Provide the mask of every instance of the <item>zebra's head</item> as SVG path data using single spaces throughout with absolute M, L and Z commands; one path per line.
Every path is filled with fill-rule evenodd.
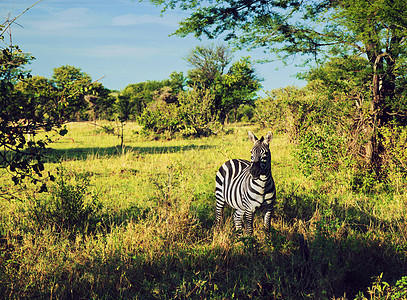
M 254 180 L 259 179 L 261 175 L 266 175 L 266 176 L 270 174 L 270 167 L 271 157 L 270 153 L 269 144 L 272 139 L 272 133 L 268 132 L 263 138 L 263 136 L 259 139 L 250 131 L 248 132 L 249 140 L 253 143 L 253 147 L 251 151 L 251 162 L 250 173 Z

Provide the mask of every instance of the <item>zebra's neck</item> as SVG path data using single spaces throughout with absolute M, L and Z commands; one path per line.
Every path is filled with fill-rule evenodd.
M 251 176 L 252 183 L 253 181 L 256 185 L 264 188 L 267 184 L 269 180 L 270 176 L 271 175 L 260 175 L 260 177 L 256 179 L 253 179 Z

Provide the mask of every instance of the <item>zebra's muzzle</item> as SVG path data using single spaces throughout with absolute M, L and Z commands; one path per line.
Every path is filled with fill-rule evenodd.
M 262 171 L 260 164 L 260 162 L 253 162 L 250 169 L 250 173 L 252 177 L 254 180 L 259 179 L 260 175 L 261 175 Z

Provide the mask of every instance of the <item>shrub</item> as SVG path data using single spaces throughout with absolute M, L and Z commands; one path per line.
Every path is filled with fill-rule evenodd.
M 191 136 L 196 137 L 212 135 L 212 127 L 216 118 L 211 113 L 211 109 L 213 105 L 213 95 L 207 90 L 192 89 L 192 90 L 183 92 L 179 94 L 177 103 L 167 103 L 163 100 L 159 99 L 149 105 L 140 118 L 140 122 L 143 126 L 145 131 L 151 131 L 160 134 L 168 132 L 171 136 L 178 132 L 185 136 Z
M 286 113 L 285 100 L 284 93 L 291 88 L 287 88 L 285 89 L 276 89 L 268 92 L 267 97 L 262 98 L 258 98 L 255 103 L 254 115 L 253 117 L 255 122 L 259 124 L 263 128 L 271 128 L 275 132 L 285 132 L 287 128 L 286 125 Z
M 253 106 L 249 105 L 243 105 L 238 108 L 235 119 L 234 121 L 239 122 L 248 122 L 253 120 L 255 111 Z
M 55 183 L 50 189 L 49 194 L 35 200 L 31 207 L 29 216 L 36 226 L 42 229 L 49 228 L 59 232 L 64 231 L 74 234 L 78 232 L 84 233 L 94 231 L 100 223 L 101 219 L 100 211 L 102 206 L 95 195 L 88 195 L 89 180 L 85 174 L 75 174 L 67 175 L 63 169 L 60 169 Z
M 381 132 L 383 137 L 383 144 L 385 147 L 386 151 L 383 157 L 384 165 L 387 168 L 392 172 L 397 173 L 407 173 L 407 127 L 383 127 Z
M 179 118 L 181 122 L 180 131 L 184 136 L 195 136 L 193 137 L 207 136 L 211 135 L 215 119 L 211 112 L 211 109 L 213 105 L 214 97 L 208 90 L 203 90 L 193 89 L 193 90 L 179 94 Z
M 348 126 L 349 122 L 347 111 L 341 103 L 347 99 L 337 98 L 330 98 L 320 91 L 317 84 L 309 84 L 306 88 L 300 88 L 290 87 L 271 91 L 266 98 L 256 101 L 255 118 L 262 126 L 270 127 L 275 131 L 284 131 L 288 136 L 290 141 L 298 145 L 297 156 L 302 164 L 301 169 L 305 175 L 310 175 L 316 173 L 322 175 L 331 170 L 337 170 L 347 154 L 347 148 L 349 140 L 345 133 L 349 130 Z
M 326 127 L 316 128 L 313 130 L 307 130 L 300 134 L 298 148 L 296 155 L 302 164 L 301 168 L 305 175 L 309 175 L 316 171 L 321 173 L 322 175 L 327 172 L 339 170 L 338 169 L 340 165 L 340 161 L 345 155 L 346 146 L 344 138 L 336 133 L 333 128 Z

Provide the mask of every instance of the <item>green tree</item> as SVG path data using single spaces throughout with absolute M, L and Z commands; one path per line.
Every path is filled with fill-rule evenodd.
M 196 137 L 212 135 L 215 117 L 211 112 L 214 97 L 209 89 L 197 88 L 185 91 L 180 92 L 178 96 L 178 101 L 169 103 L 161 98 L 157 98 L 154 102 L 150 103 L 143 113 L 140 118 L 140 122 L 143 126 L 145 131 L 152 131 L 159 134 L 166 134 L 169 138 L 178 132 L 185 136 L 191 136 Z
M 59 110 L 63 108 L 59 106 L 58 99 L 59 101 L 59 94 L 52 81 L 44 77 L 38 76 L 30 76 L 17 82 L 14 87 L 21 95 L 21 99 L 24 103 L 25 110 L 23 114 L 25 119 L 36 120 L 36 128 L 29 128 L 33 131 L 40 127 L 44 127 L 50 130 L 53 124 L 57 123 L 60 124 L 60 119 Z
M 189 83 L 192 86 L 204 89 L 211 89 L 214 96 L 212 111 L 213 115 L 218 115 L 221 123 L 227 122 L 228 116 L 231 111 L 235 111 L 235 120 L 237 110 L 241 105 L 254 103 L 255 92 L 261 87 L 260 80 L 257 76 L 249 58 L 243 58 L 231 65 L 233 57 L 227 47 L 222 45 L 214 47 L 213 45 L 208 47 L 198 46 L 191 50 L 186 59 L 194 69 L 188 71 Z
M 149 0 L 154 4 L 163 6 L 163 10 L 179 8 L 190 12 L 190 16 L 180 22 L 180 27 L 175 33 L 181 36 L 192 34 L 198 37 L 205 36 L 209 38 L 222 37 L 232 43 L 238 48 L 261 48 L 272 53 L 276 53 L 284 59 L 296 54 L 307 55 L 311 58 L 317 58 L 317 54 L 324 53 L 329 55 L 346 54 L 355 54 L 366 58 L 372 71 L 370 75 L 370 94 L 368 99 L 370 106 L 370 116 L 365 125 L 369 137 L 365 145 L 365 158 L 368 164 L 377 171 L 380 167 L 380 155 L 383 150 L 379 137 L 380 128 L 388 124 L 394 114 L 400 113 L 398 108 L 393 105 L 396 95 L 396 83 L 399 79 L 401 70 L 405 69 L 407 30 L 407 2 L 403 0 L 317 0 L 313 2 L 293 0 L 233 0 L 219 1 Z
M 84 96 L 85 101 L 87 101 L 87 105 L 90 109 L 90 113 L 95 121 L 99 118 L 108 119 L 112 117 L 113 113 L 113 106 L 116 98 L 111 95 L 111 91 L 103 86 L 100 82 L 94 82 L 87 90 L 86 88 L 88 94 Z
M 6 31 L 15 19 L 11 21 L 7 20 L 0 26 L 0 39 L 6 44 L 0 50 L 0 168 L 7 169 L 12 175 L 12 179 L 16 185 L 20 183 L 27 177 L 35 184 L 42 180 L 44 168 L 44 151 L 49 139 L 35 139 L 27 138 L 27 134 L 31 134 L 41 127 L 48 131 L 61 125 L 54 102 L 55 89 L 47 79 L 40 77 L 33 77 L 23 68 L 34 58 L 25 53 L 17 46 L 6 42 Z M 44 191 L 46 187 L 44 181 L 39 191 Z M 0 189 L 0 195 L 8 193 Z M 65 129 L 58 131 L 62 134 L 66 133 Z
M 189 52 L 185 59 L 185 60 L 194 68 L 188 71 L 189 85 L 208 88 L 214 84 L 219 75 L 223 75 L 225 73 L 233 58 L 228 48 L 223 45 L 215 46 L 212 45 L 207 47 L 203 46 L 197 46 Z
M 65 119 L 76 119 L 80 118 L 80 114 L 85 112 L 88 106 L 85 97 L 87 95 L 92 82 L 91 76 L 83 71 L 79 68 L 72 66 L 66 65 L 54 69 L 52 78 L 54 83 L 60 94 L 61 100 L 64 104 L 63 115 L 60 115 Z
M 255 71 L 249 58 L 245 57 L 233 64 L 227 73 L 219 77 L 216 81 L 216 93 L 221 100 L 220 111 L 220 116 L 226 116 L 226 121 L 230 112 L 234 112 L 234 121 L 236 118 L 238 108 L 244 105 L 254 106 L 254 104 L 256 93 L 261 87 L 260 80 L 257 76 Z
M 186 86 L 186 79 L 182 72 L 174 72 L 170 74 L 170 78 L 160 81 L 149 81 L 127 85 L 124 90 L 120 94 L 120 96 L 127 99 L 134 106 L 133 113 L 140 116 L 145 108 L 158 97 L 165 92 L 168 98 L 173 98 L 173 101 L 177 101 L 177 94 L 184 90 Z

